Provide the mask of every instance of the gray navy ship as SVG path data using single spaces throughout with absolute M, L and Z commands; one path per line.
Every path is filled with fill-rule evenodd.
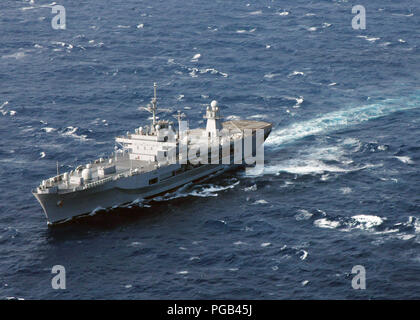
M 216 176 L 231 168 L 248 164 L 258 164 L 258 160 L 263 163 L 263 145 L 272 128 L 272 123 L 249 120 L 222 121 L 219 106 L 215 100 L 207 107 L 204 117 L 207 121 L 206 128 L 189 129 L 186 121 L 181 119 L 186 116 L 179 111 L 175 116 L 178 121 L 177 131 L 172 121 L 157 119 L 157 108 L 156 85 L 154 83 L 154 96 L 146 109 L 152 114 L 151 124 L 137 128 L 123 136 L 116 137 L 116 142 L 120 147 L 107 158 L 100 158 L 85 165 L 80 165 L 73 170 L 59 174 L 57 165 L 57 176 L 44 180 L 32 192 L 41 205 L 49 225 L 70 221 L 75 218 L 89 214 L 98 210 L 116 207 L 150 198 L 173 191 L 182 186 Z

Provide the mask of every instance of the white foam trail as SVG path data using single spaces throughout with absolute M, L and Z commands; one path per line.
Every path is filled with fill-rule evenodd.
M 313 119 L 301 122 L 294 123 L 287 127 L 282 129 L 278 129 L 271 133 L 265 144 L 274 148 L 279 148 L 283 145 L 312 135 L 323 134 L 348 126 L 355 125 L 369 120 L 374 119 L 388 115 L 398 111 L 408 110 L 418 108 L 420 104 L 418 97 L 410 100 L 396 99 L 388 99 L 382 102 L 337 111 L 325 114 Z
M 327 172 L 338 173 L 344 173 L 362 170 L 365 169 L 374 167 L 377 165 L 368 164 L 360 167 L 348 168 L 343 168 L 336 166 L 325 164 L 322 160 L 308 159 L 292 159 L 277 164 L 269 165 L 264 166 L 263 170 L 256 170 L 260 168 L 251 168 L 247 171 L 247 175 L 251 176 L 259 176 L 265 174 L 277 175 L 281 172 L 285 172 L 293 174 L 303 175 L 310 174 L 322 174 Z

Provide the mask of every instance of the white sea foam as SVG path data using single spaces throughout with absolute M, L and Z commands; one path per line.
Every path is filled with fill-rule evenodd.
M 44 158 L 46 156 L 45 152 L 40 152 L 40 158 Z
M 304 72 L 298 71 L 294 71 L 287 76 L 289 77 L 300 75 L 303 76 L 304 74 Z
M 280 16 L 285 16 L 289 15 L 289 12 L 285 11 L 281 11 L 283 12 L 277 12 L 276 14 Z
M 320 228 L 336 229 L 336 228 L 340 226 L 340 222 L 336 221 L 331 221 L 325 218 L 322 218 L 314 221 L 314 225 Z
M 406 164 L 411 164 L 415 163 L 411 160 L 411 158 L 407 156 L 394 156 L 394 158 L 395 158 L 402 162 Z
M 56 129 L 51 127 L 46 127 L 42 128 L 42 130 L 48 133 L 50 133 L 56 131 Z
M 259 11 L 254 11 L 249 13 L 249 15 L 261 15 L 262 14 L 262 10 L 257 10 Z
M 301 260 L 305 260 L 307 258 L 308 254 L 308 252 L 304 250 L 299 251 L 302 253 L 300 257 Z
M 352 189 L 348 187 L 342 187 L 344 188 L 340 188 L 341 193 L 344 194 L 350 194 L 352 191 Z
M 267 247 L 271 245 L 271 243 L 269 242 L 264 242 L 266 243 L 262 243 L 261 246 L 262 247 Z
M 200 53 L 196 53 L 198 54 L 195 54 L 191 60 L 193 62 L 199 61 L 198 60 L 200 57 L 201 59 L 201 54 Z
M 368 230 L 373 228 L 382 224 L 384 220 L 381 218 L 377 216 L 371 215 L 354 215 L 356 216 L 352 216 L 352 219 L 356 221 L 357 223 L 354 228 L 364 229 L 362 230 Z
M 361 38 L 362 38 L 370 42 L 374 42 L 378 40 L 380 40 L 380 38 L 379 37 L 375 38 L 377 37 L 373 37 L 363 36 L 360 35 L 356 37 Z
M 185 275 L 189 273 L 189 271 L 185 270 L 181 270 L 183 271 L 178 271 L 177 274 L 181 275 Z
M 3 55 L 2 58 L 6 59 L 10 58 L 14 59 L 13 58 L 17 60 L 21 59 L 25 57 L 25 53 L 24 51 L 20 51 L 12 54 L 7 55 Z
M 79 128 L 77 127 L 69 126 L 60 134 L 63 136 L 72 137 L 76 139 L 78 139 L 84 141 L 91 140 L 89 139 L 88 139 L 86 135 L 80 135 L 76 134 L 76 133 Z
M 262 199 L 256 201 L 252 204 L 258 205 L 256 204 L 268 204 L 268 202 L 266 200 Z

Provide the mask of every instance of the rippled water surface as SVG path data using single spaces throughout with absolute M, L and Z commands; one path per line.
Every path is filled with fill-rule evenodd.
M 149 299 L 216 298 L 281 299 L 420 298 L 420 36 L 419 1 L 361 1 L 367 12 L 367 30 L 352 30 L 351 1 L 150 1 L 56 1 L 67 9 L 67 30 L 53 30 L 50 1 L 5 1 L 0 6 L 0 298 L 46 299 L 109 298 Z M 157 82 L 160 107 L 167 109 L 160 117 L 171 116 L 179 109 L 187 113 L 190 127 L 203 126 L 202 113 L 211 100 L 217 99 L 226 119 L 244 118 L 274 122 L 275 127 L 265 146 L 265 166 L 263 171 L 234 171 L 197 185 L 189 185 L 172 194 L 127 207 L 100 212 L 96 215 L 54 228 L 47 227 L 41 208 L 29 191 L 43 179 L 55 174 L 57 160 L 63 171 L 114 151 L 113 138 L 146 122 L 149 116 L 137 108 L 150 100 L 153 82 Z M 51 267 L 62 264 L 67 270 L 67 290 L 51 289 Z M 352 290 L 352 266 L 366 267 L 366 290 Z

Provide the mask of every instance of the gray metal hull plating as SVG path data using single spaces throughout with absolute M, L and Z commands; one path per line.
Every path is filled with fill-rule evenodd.
M 65 222 L 73 218 L 91 213 L 100 208 L 106 209 L 148 198 L 161 194 L 180 187 L 190 182 L 212 175 L 220 174 L 228 169 L 232 168 L 232 165 L 214 165 L 208 164 L 187 171 L 181 174 L 165 179 L 154 185 L 144 187 L 143 179 L 142 175 L 127 177 L 92 188 L 64 194 L 57 193 L 47 194 L 33 193 L 43 208 L 48 224 L 56 224 L 61 222 Z M 143 187 L 136 188 L 136 185 Z

